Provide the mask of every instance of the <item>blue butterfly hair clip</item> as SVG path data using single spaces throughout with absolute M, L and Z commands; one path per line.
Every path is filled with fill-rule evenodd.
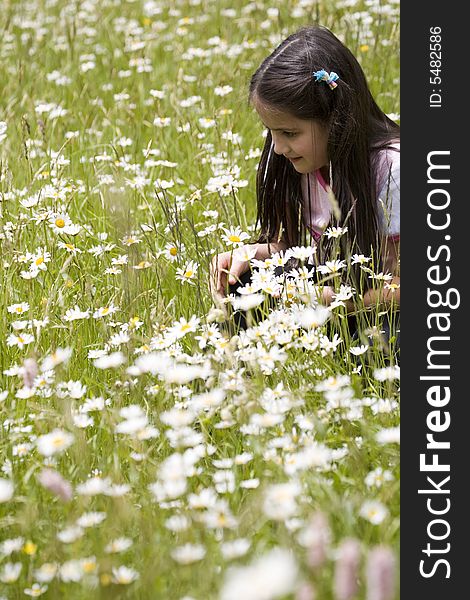
M 316 82 L 320 81 L 324 81 L 328 84 L 331 89 L 338 87 L 336 82 L 340 77 L 334 72 L 329 73 L 323 69 L 320 70 L 313 73 L 313 78 L 314 76 Z

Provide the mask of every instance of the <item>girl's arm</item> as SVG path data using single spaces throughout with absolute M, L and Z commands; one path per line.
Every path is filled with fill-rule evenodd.
M 256 253 L 255 258 L 258 260 L 264 260 L 276 253 L 287 249 L 287 245 L 282 239 L 277 242 L 263 243 L 253 244 L 249 246 L 256 248 Z

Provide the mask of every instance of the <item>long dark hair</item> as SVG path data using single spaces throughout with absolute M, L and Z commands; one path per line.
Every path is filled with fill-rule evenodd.
M 249 102 L 258 102 L 267 107 L 289 113 L 300 119 L 317 120 L 329 128 L 327 151 L 333 175 L 332 190 L 339 206 L 341 216 L 333 224 L 342 225 L 347 223 L 348 233 L 341 241 L 352 251 L 369 255 L 379 247 L 378 185 L 379 151 L 387 148 L 399 138 L 399 127 L 383 113 L 376 103 L 369 89 L 363 70 L 350 50 L 327 28 L 319 26 L 302 27 L 286 39 L 264 60 L 251 79 L 249 91 Z M 289 247 L 306 243 L 307 235 L 302 216 L 301 176 L 286 158 L 273 152 L 271 135 L 268 131 L 257 174 L 257 223 L 260 227 L 259 242 L 276 242 L 282 229 L 284 239 Z M 337 87 L 333 90 L 324 82 L 316 82 L 312 74 L 321 69 L 338 73 Z M 328 255 L 328 243 L 323 235 L 324 257 Z

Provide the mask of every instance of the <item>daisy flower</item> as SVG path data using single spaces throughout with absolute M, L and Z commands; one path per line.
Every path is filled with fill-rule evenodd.
M 397 427 L 385 428 L 378 431 L 376 435 L 376 439 L 379 444 L 394 443 L 400 443 L 400 428 L 398 425 Z
M 124 245 L 129 246 L 140 243 L 141 241 L 139 238 L 133 235 L 128 235 L 121 239 L 121 241 Z
M 319 265 L 317 268 L 318 271 L 323 274 L 334 274 L 339 272 L 346 266 L 346 262 L 343 260 L 335 260 L 331 261 L 326 261 L 324 265 Z
M 388 510 L 381 502 L 374 500 L 368 500 L 363 503 L 361 507 L 359 512 L 360 516 L 367 520 L 372 524 L 377 525 L 381 523 L 388 515 Z
M 154 89 L 150 89 L 149 92 L 151 96 L 158 99 L 162 99 L 165 98 L 165 91 L 161 90 Z
M 255 257 L 257 251 L 256 246 L 243 245 L 236 248 L 233 252 L 233 260 L 237 260 L 243 262 L 247 262 L 251 260 Z
M 33 574 L 35 579 L 42 583 L 46 582 L 50 582 L 56 575 L 58 570 L 58 565 L 55 563 L 43 563 L 40 567 L 34 570 Z
M 200 319 L 193 315 L 188 322 L 183 316 L 173 326 L 168 329 L 168 334 L 175 339 L 180 339 L 185 335 L 190 332 L 196 332 L 200 322 Z
M 277 547 L 264 554 L 253 562 L 245 566 L 230 567 L 225 575 L 220 596 L 220 600 L 258 600 L 262 599 L 271 600 L 287 596 L 294 591 L 299 581 L 299 568 L 291 551 Z
M 384 288 L 389 290 L 393 293 L 400 288 L 400 284 L 394 283 L 390 283 L 386 282 L 384 285 Z
M 87 309 L 83 312 L 76 304 L 75 307 L 67 310 L 63 318 L 66 322 L 71 322 L 75 320 L 87 319 L 90 315 L 90 311 L 91 310 Z
M 96 526 L 103 522 L 108 515 L 104 512 L 91 511 L 83 514 L 77 519 L 76 524 L 80 527 L 84 528 L 88 528 Z
M 71 219 L 68 214 L 64 213 L 54 213 L 49 218 L 49 225 L 52 230 L 56 233 L 65 233 L 67 228 L 73 224 Z
M 293 247 L 288 249 L 285 254 L 286 258 L 294 258 L 303 261 L 307 261 L 311 259 L 316 250 L 316 248 L 312 246 L 307 247 Z
M 7 309 L 9 313 L 19 315 L 24 313 L 28 311 L 30 307 L 28 303 L 26 302 L 10 305 Z
M 111 261 L 112 265 L 123 265 L 128 264 L 128 255 L 126 254 L 124 254 L 117 257 L 112 258 Z
M 12 583 L 16 582 L 20 575 L 22 568 L 22 563 L 18 562 L 17 563 L 7 562 L 3 566 L 0 572 L 0 581 L 3 583 Z
M 211 128 L 215 126 L 216 125 L 216 121 L 214 119 L 208 118 L 203 117 L 198 119 L 199 125 L 204 129 Z
M 7 345 L 11 347 L 12 346 L 16 346 L 20 349 L 23 349 L 25 345 L 29 344 L 34 341 L 34 336 L 28 333 L 24 333 L 21 335 L 10 334 L 7 339 Z
M 369 276 L 370 279 L 387 282 L 393 279 L 393 275 L 389 273 L 385 273 L 381 272 L 379 273 L 371 273 Z
M 142 261 L 136 265 L 133 266 L 133 269 L 140 270 L 142 270 L 148 268 L 152 266 L 150 262 L 146 260 L 145 260 L 143 261 Z
M 368 351 L 369 347 L 368 345 L 359 345 L 361 346 L 351 347 L 349 349 L 350 353 L 354 355 L 354 356 L 358 356 L 363 354 Z
M 375 486 L 376 487 L 381 487 L 385 481 L 393 481 L 393 476 L 389 470 L 385 470 L 381 467 L 377 467 L 376 469 L 368 473 L 365 479 L 365 484 L 369 487 Z
M 232 92 L 233 88 L 229 85 L 225 85 L 223 86 L 216 86 L 214 89 L 214 94 L 218 96 L 224 96 Z
M 75 254 L 82 253 L 82 251 L 73 244 L 69 243 L 66 243 L 62 241 L 58 241 L 58 247 L 65 250 L 71 254 Z
M 235 310 L 240 310 L 247 311 L 252 309 L 258 306 L 264 302 L 265 298 L 264 294 L 256 293 L 251 294 L 246 294 L 243 296 L 230 298 L 232 305 Z
M 346 227 L 335 227 L 333 226 L 326 229 L 325 234 L 329 239 L 332 238 L 338 238 L 345 234 L 348 230 L 348 228 Z
M 125 356 L 122 352 L 118 351 L 98 358 L 94 360 L 93 364 L 94 364 L 95 368 L 101 369 L 116 368 L 120 366 L 126 362 Z
M 172 558 L 177 562 L 181 564 L 190 564 L 198 561 L 203 559 L 206 553 L 206 551 L 204 547 L 200 545 L 187 543 L 174 549 L 171 553 Z
M 32 265 L 29 271 L 21 271 L 20 274 L 21 277 L 26 280 L 30 280 L 36 278 L 39 274 L 39 269 L 33 268 Z
M 367 257 L 361 254 L 353 254 L 351 258 L 351 264 L 359 264 L 361 265 L 366 264 L 372 260 L 370 257 Z
M 299 484 L 294 482 L 287 482 L 289 483 L 275 484 L 271 485 L 266 489 L 263 506 L 263 510 L 266 516 L 270 519 L 278 520 L 282 521 L 292 516 L 298 512 L 297 499 L 301 491 Z
M 243 538 L 239 538 L 234 540 L 222 543 L 221 546 L 221 550 L 222 554 L 226 560 L 229 560 L 240 557 L 246 554 L 251 546 L 251 542 L 247 539 Z
M 98 319 L 112 314 L 119 310 L 112 302 L 107 306 L 101 307 L 96 310 L 93 314 L 93 318 Z
M 195 285 L 194 281 L 199 265 L 194 261 L 189 261 L 184 268 L 176 268 L 176 279 L 181 281 L 181 282 L 190 284 Z
M 42 270 L 47 270 L 47 264 L 51 259 L 51 254 L 47 251 L 45 247 L 37 249 L 35 254 L 31 255 L 30 259 L 31 263 L 30 267 L 31 271 Z
M 66 450 L 74 441 L 74 436 L 70 433 L 56 428 L 53 432 L 40 436 L 36 441 L 36 446 L 39 452 L 44 456 L 48 457 Z
M 135 581 L 139 578 L 139 573 L 135 569 L 128 567 L 124 565 L 120 565 L 122 566 L 112 568 L 113 578 L 113 583 L 123 585 L 127 585 Z
M 123 329 L 117 333 L 112 335 L 108 342 L 110 346 L 114 346 L 113 347 L 128 343 L 130 341 L 130 337 L 126 330 L 128 328 L 124 329 Z
M 58 365 L 67 362 L 70 358 L 72 354 L 72 348 L 63 348 L 59 347 L 49 355 L 45 357 L 41 365 L 41 371 L 45 372 L 50 370 L 54 368 Z
M 123 552 L 132 546 L 133 543 L 131 539 L 123 537 L 121 537 L 113 540 L 106 545 L 105 550 L 106 553 L 111 554 Z
M 0 503 L 6 502 L 10 500 L 13 496 L 14 492 L 14 485 L 11 481 L 6 479 L 0 478 Z
M 400 366 L 396 365 L 380 368 L 374 370 L 373 375 L 376 380 L 381 382 L 386 381 L 390 381 L 396 379 L 400 379 Z
M 222 239 L 227 243 L 232 246 L 238 246 L 242 244 L 246 240 L 250 238 L 249 234 L 245 232 L 244 233 L 238 225 L 237 227 L 229 229 L 225 228 L 222 228 L 225 233 L 222 235 Z
M 183 252 L 184 254 L 185 248 L 184 244 L 177 244 L 173 242 L 168 242 L 165 247 L 161 254 L 165 256 L 169 260 L 172 262 L 176 261 Z

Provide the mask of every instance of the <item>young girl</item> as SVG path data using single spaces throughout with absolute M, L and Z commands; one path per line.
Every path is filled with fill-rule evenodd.
M 382 112 L 371 95 L 362 69 L 353 55 L 333 33 L 324 27 L 312 26 L 303 28 L 288 37 L 264 60 L 250 80 L 249 100 L 268 131 L 257 174 L 257 221 L 262 231 L 252 250 L 256 259 L 264 260 L 275 252 L 301 245 L 316 245 L 316 263 L 333 258 L 333 250 L 338 241 L 326 231 L 329 226 L 342 227 L 346 232 L 339 239 L 343 259 L 357 254 L 373 258 L 374 272 L 390 273 L 393 277 L 380 291 L 363 281 L 363 306 L 385 306 L 392 301 L 399 304 L 399 127 Z M 235 259 L 230 251 L 216 256 L 212 263 L 212 288 L 214 296 L 219 298 L 228 292 L 233 293 L 250 279 L 249 262 Z M 325 284 L 320 301 L 326 305 L 331 304 L 334 294 L 333 288 Z M 352 300 L 346 304 L 350 314 L 356 309 Z

